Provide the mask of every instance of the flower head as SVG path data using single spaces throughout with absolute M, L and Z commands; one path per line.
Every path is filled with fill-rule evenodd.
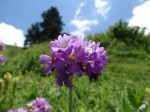
M 47 101 L 43 98 L 36 98 L 33 102 L 33 111 L 36 112 L 51 112 L 51 107 L 52 109 L 51 105 L 49 105 Z
M 105 68 L 107 63 L 107 58 L 106 51 L 103 46 L 102 48 L 100 45 L 100 43 L 96 43 L 93 41 L 83 40 L 85 39 L 81 36 L 69 36 L 66 35 L 62 36 L 58 36 L 58 39 L 50 42 L 50 51 L 52 55 L 50 56 L 44 54 L 40 56 L 40 63 L 43 64 L 47 64 L 47 66 L 44 71 L 47 75 L 52 69 L 52 68 L 56 70 L 56 84 L 61 87 L 64 83 L 66 85 L 64 86 L 70 87 L 72 86 L 71 77 L 74 73 L 75 74 L 79 76 L 83 76 L 83 73 L 87 73 L 86 74 L 91 80 L 93 79 L 97 79 L 98 77 Z
M 1 42 L 0 43 L 0 50 L 3 50 L 1 51 L 5 50 L 5 44 Z
M 4 65 L 7 60 L 4 56 L 0 54 L 0 65 Z
M 30 112 L 26 109 L 21 107 L 22 108 L 13 109 L 7 111 L 9 112 Z

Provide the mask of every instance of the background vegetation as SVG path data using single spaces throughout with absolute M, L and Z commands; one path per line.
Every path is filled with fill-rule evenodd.
M 106 48 L 108 56 L 108 64 L 106 70 L 102 74 L 97 81 L 90 82 L 87 77 L 77 78 L 79 77 L 74 77 L 73 100 L 74 112 L 150 112 L 150 53 L 150 35 L 144 35 L 144 29 L 140 29 L 139 27 L 133 27 L 129 26 L 127 22 L 120 20 L 115 24 L 109 27 L 106 32 L 100 33 L 93 35 L 88 36 L 87 38 L 99 42 Z M 11 108 L 26 107 L 26 104 L 37 97 L 43 97 L 47 99 L 49 103 L 53 106 L 53 112 L 68 112 L 68 90 L 67 87 L 57 88 L 55 84 L 55 73 L 52 73 L 45 77 L 43 73 L 44 66 L 38 63 L 39 57 L 42 53 L 50 54 L 48 45 L 49 41 L 41 43 L 32 45 L 29 49 L 24 49 L 11 46 L 7 46 L 6 50 L 3 54 L 7 57 L 8 61 L 4 66 L 0 66 L 0 110 L 4 112 Z

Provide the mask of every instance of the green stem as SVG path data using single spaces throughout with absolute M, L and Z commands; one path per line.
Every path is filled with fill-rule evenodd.
M 69 112 L 72 112 L 73 104 L 73 99 L 72 101 L 73 97 L 72 88 L 71 86 L 69 89 Z M 73 84 L 72 76 L 71 79 L 71 80 Z

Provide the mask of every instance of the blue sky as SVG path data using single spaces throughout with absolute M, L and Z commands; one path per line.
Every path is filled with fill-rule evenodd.
M 23 42 L 25 38 L 24 36 L 27 32 L 27 30 L 31 25 L 32 24 L 36 22 L 42 21 L 41 15 L 43 11 L 47 10 L 48 9 L 52 6 L 56 6 L 57 7 L 59 11 L 63 21 L 65 24 L 63 32 L 68 32 L 75 35 L 85 35 L 92 34 L 100 32 L 107 30 L 108 27 L 116 22 L 121 18 L 127 21 L 132 25 L 137 25 L 143 27 L 147 24 L 148 26 L 145 27 L 150 27 L 150 23 L 148 24 L 146 22 L 150 20 L 150 12 L 146 11 L 150 6 L 150 1 L 148 0 L 147 1 L 143 0 L 0 0 L 0 41 L 1 41 L 7 44 L 14 45 L 15 42 L 18 46 L 23 46 Z M 145 21 L 144 26 L 142 26 L 143 24 L 142 20 L 143 21 L 142 17 L 147 18 Z M 145 14 L 144 16 L 143 12 L 144 10 Z

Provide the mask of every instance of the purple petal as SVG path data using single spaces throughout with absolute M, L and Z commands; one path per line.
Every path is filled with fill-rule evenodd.
M 80 71 L 80 67 L 79 64 L 75 63 L 72 63 L 68 65 L 68 70 L 71 72 L 69 73 L 73 73 L 72 74 Z
M 40 58 L 39 63 L 43 64 L 47 64 L 51 62 L 51 57 L 45 54 L 41 55 Z
M 56 64 L 55 64 L 57 69 L 61 70 L 65 68 L 65 63 L 64 62 L 60 60 L 61 61 L 56 62 Z
M 60 60 L 62 60 L 66 62 L 68 61 L 68 59 L 65 51 L 59 50 L 57 51 L 58 55 L 58 58 L 59 56 Z
M 61 49 L 61 50 L 65 50 L 67 48 L 70 41 L 70 36 L 64 35 L 63 34 L 63 38 L 61 35 L 59 35 L 57 40 L 51 41 L 49 45 L 50 46 L 50 50 L 54 52 L 56 52 Z
M 86 56 L 85 52 L 81 52 L 78 56 L 76 60 L 77 60 L 78 63 L 82 63 L 86 58 Z
M 100 52 L 99 53 L 104 51 L 104 47 L 100 47 L 96 49 L 96 52 Z
M 50 72 L 51 72 L 52 67 L 53 69 L 53 64 L 50 64 L 45 68 L 44 73 L 47 74 Z
M 63 85 L 63 82 L 65 86 L 70 87 L 72 86 L 72 83 L 70 79 L 70 75 L 67 74 L 65 68 L 64 70 L 58 71 L 57 70 L 56 79 L 56 85 L 60 87 Z
M 63 74 L 65 73 L 61 74 L 61 72 L 57 71 L 56 78 L 56 85 L 60 87 L 63 85 Z
M 65 51 L 66 58 L 67 57 L 68 57 L 72 54 L 73 50 L 73 46 L 69 46 Z

